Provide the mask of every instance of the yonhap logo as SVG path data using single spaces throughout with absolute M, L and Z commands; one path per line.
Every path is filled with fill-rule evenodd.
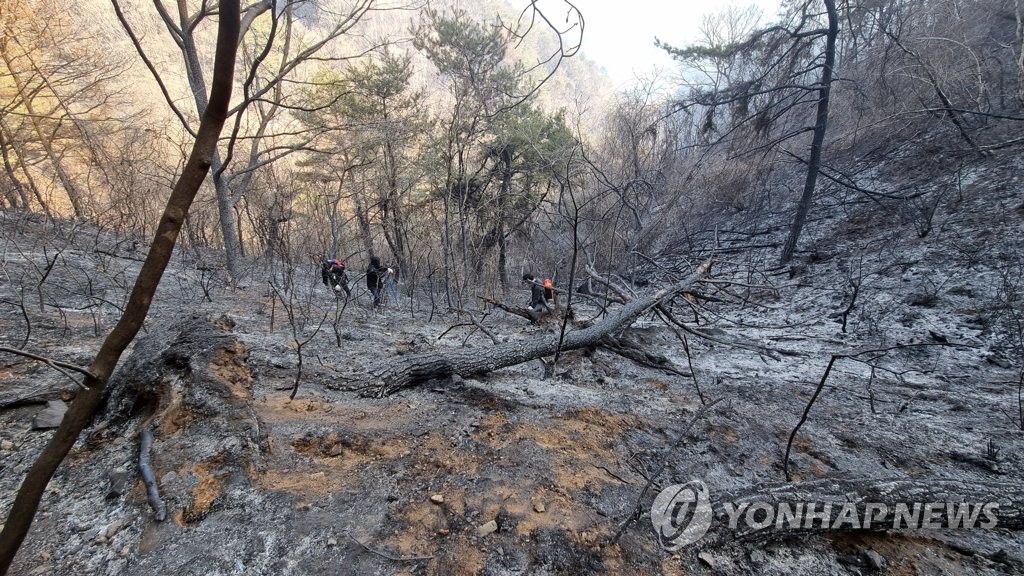
M 651 519 L 663 548 L 669 551 L 674 551 L 700 540 L 709 529 L 713 514 L 707 486 L 701 480 L 692 480 L 688 483 L 669 486 L 657 495 L 651 508 Z
M 661 546 L 668 551 L 675 551 L 703 539 L 709 530 L 717 508 L 723 524 L 715 529 L 723 533 L 730 532 L 738 537 L 765 531 L 786 532 L 844 530 L 888 530 L 987 529 L 997 528 L 1000 503 L 996 502 L 970 502 L 969 498 L 946 493 L 948 500 L 928 502 L 873 502 L 866 498 L 857 498 L 850 492 L 817 501 L 802 501 L 779 498 L 777 492 L 760 500 L 749 496 L 734 500 L 723 498 L 713 508 L 707 485 L 697 478 L 686 483 L 668 486 L 656 496 L 651 508 L 651 519 Z

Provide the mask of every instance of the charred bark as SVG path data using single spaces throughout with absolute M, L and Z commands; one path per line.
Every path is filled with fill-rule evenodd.
M 539 323 L 545 317 L 550 317 L 550 315 L 536 312 L 528 307 L 519 308 L 507 305 L 499 301 L 490 298 L 480 297 L 484 302 L 502 310 L 508 313 L 522 317 L 534 323 Z
M 780 258 L 780 264 L 788 264 L 794 253 L 806 218 L 812 204 L 817 175 L 820 169 L 823 144 L 828 125 L 829 114 L 830 91 L 832 82 L 838 32 L 838 14 L 836 9 L 835 0 L 824 0 L 828 18 L 828 29 L 819 90 L 819 96 L 815 124 L 803 193 L 797 207 L 796 213 Z
M 140 432 L 139 470 L 146 488 L 149 503 L 154 512 L 154 517 L 157 522 L 163 522 L 166 518 L 167 513 L 166 506 L 160 496 L 159 489 L 154 470 L 152 464 L 150 455 L 153 439 L 153 433 L 150 427 L 144 427 Z
M 371 370 L 370 374 L 377 383 L 368 390 L 369 395 L 380 397 L 386 396 L 404 388 L 414 386 L 432 379 L 444 378 L 454 375 L 465 377 L 483 374 L 554 354 L 560 350 L 564 351 L 600 345 L 604 338 L 630 326 L 637 317 L 691 289 L 697 277 L 693 275 L 685 280 L 645 298 L 639 298 L 612 312 L 602 321 L 567 334 L 559 346 L 559 334 L 547 334 L 522 342 L 511 342 L 483 350 L 458 350 L 441 353 L 433 352 L 412 356 L 397 364 L 393 359 Z

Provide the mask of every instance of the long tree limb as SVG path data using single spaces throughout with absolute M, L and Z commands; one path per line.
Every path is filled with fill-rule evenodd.
M 836 360 L 842 357 L 838 355 L 832 355 L 821 378 L 817 387 L 806 405 L 804 410 L 798 423 L 792 430 L 787 442 L 783 463 L 784 473 L 787 481 L 791 480 L 791 476 L 789 470 L 789 457 L 794 439 L 797 433 L 806 421 L 810 411 L 815 401 L 821 392 L 833 367 Z
M 789 458 L 793 442 L 797 433 L 806 421 L 812 407 L 822 391 L 836 361 L 846 359 L 866 364 L 875 369 L 888 370 L 879 367 L 874 363 L 890 352 L 903 349 L 936 346 L 957 346 L 956 344 L 941 342 L 923 343 L 898 344 L 888 347 L 863 350 L 846 354 L 832 354 L 824 372 L 814 392 L 808 401 L 797 424 L 792 431 L 787 441 L 783 464 L 784 473 L 787 480 L 791 480 L 789 469 Z M 860 358 L 867 355 L 867 359 Z
M 0 536 L 0 575 L 6 575 L 29 529 L 46 486 L 92 416 L 102 403 L 106 385 L 121 356 L 142 327 L 158 285 L 170 259 L 179 233 L 196 194 L 208 174 L 216 143 L 225 121 L 232 88 L 240 17 L 238 0 L 221 0 L 216 52 L 211 93 L 190 155 L 173 189 L 161 218 L 145 262 L 139 273 L 123 315 L 103 343 L 90 368 L 84 384 L 87 388 L 76 397 L 58 428 L 27 474 L 19 489 Z

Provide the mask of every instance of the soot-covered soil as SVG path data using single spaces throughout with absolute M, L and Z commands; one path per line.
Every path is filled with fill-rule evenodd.
M 1017 384 L 1022 361 L 1009 310 L 1020 311 L 1024 217 L 1024 181 L 1011 166 L 983 166 L 942 202 L 929 235 L 921 239 L 907 223 L 883 221 L 873 203 L 850 204 L 826 195 L 806 235 L 808 250 L 793 267 L 772 270 L 769 251 L 723 251 L 702 291 L 720 301 L 703 301 L 698 335 L 688 334 L 689 362 L 678 331 L 647 314 L 624 336 L 673 362 L 677 373 L 642 366 L 600 348 L 563 355 L 551 373 L 539 360 L 478 377 L 438 380 L 379 399 L 360 396 L 364 371 L 380 362 L 401 362 L 413 352 L 470 346 L 485 355 L 493 341 L 470 326 L 443 332 L 457 322 L 405 297 L 382 315 L 369 311 L 363 292 L 340 313 L 312 267 L 298 276 L 297 298 L 307 297 L 303 339 L 326 313 L 328 321 L 304 347 L 299 393 L 289 398 L 299 368 L 292 328 L 263 285 L 221 289 L 194 260 L 179 254 L 141 337 L 115 377 L 110 401 L 55 476 L 13 569 L 15 574 L 843 574 L 999 574 L 1024 572 L 1024 538 L 1014 532 L 949 530 L 896 533 L 840 532 L 694 546 L 672 553 L 662 549 L 648 519 L 653 496 L 670 484 L 701 479 L 713 494 L 784 482 L 784 448 L 831 356 L 884 347 L 871 363 L 839 360 L 795 440 L 790 465 L 792 480 L 886 478 L 1020 484 L 1024 475 L 1024 437 L 1018 419 Z M 5 214 L 3 345 L 30 349 L 70 363 L 86 365 L 114 318 L 138 262 L 123 239 L 40 224 L 22 215 Z M 31 428 L 44 400 L 70 400 L 76 385 L 43 365 L 6 354 L 0 367 L 0 510 L 8 510 L 16 488 L 51 432 Z M 170 517 L 157 523 L 137 473 L 138 433 L 144 426 L 154 429 L 153 464 Z M 485 321 L 498 338 L 527 339 L 552 329 L 496 312 Z M 56 253 L 57 264 L 40 285 L 34 279 Z M 612 540 L 638 508 L 642 516 Z M 693 319 L 681 301 L 678 318 Z M 596 312 L 585 304 L 576 315 Z

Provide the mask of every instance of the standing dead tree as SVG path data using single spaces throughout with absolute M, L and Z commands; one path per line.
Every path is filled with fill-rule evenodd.
M 300 318 L 301 311 L 295 300 L 295 288 L 293 282 L 287 282 L 285 287 L 280 288 L 271 280 L 270 286 L 277 299 L 281 302 L 282 308 L 285 312 L 291 329 L 293 343 L 295 348 L 297 359 L 297 368 L 294 382 L 289 399 L 294 400 L 300 385 L 303 367 L 303 347 L 311 341 L 320 331 L 330 311 L 326 310 L 313 331 L 307 337 L 303 337 L 303 327 L 306 318 Z
M 204 111 L 191 153 L 172 191 L 123 315 L 105 340 L 88 371 L 84 384 L 87 389 L 78 394 L 57 430 L 28 472 L 19 489 L 0 536 L 0 575 L 7 574 L 16 554 L 30 527 L 46 486 L 95 412 L 102 404 L 106 385 L 124 352 L 141 329 L 159 283 L 170 260 L 179 233 L 197 192 L 208 174 L 217 141 L 226 119 L 231 94 L 240 24 L 239 0 L 222 0 L 219 4 L 219 18 L 215 60 L 209 102 Z
M 826 44 L 818 89 L 817 109 L 804 188 L 785 244 L 779 262 L 784 265 L 792 258 L 805 221 L 811 206 L 821 159 L 823 144 L 828 125 L 830 93 L 836 56 L 836 42 L 838 34 L 838 14 L 836 9 L 835 0 L 824 0 L 827 16 Z
M 842 360 L 848 360 L 862 363 L 872 367 L 872 370 L 891 371 L 877 365 L 878 361 L 891 352 L 912 348 L 939 346 L 955 346 L 955 344 L 944 342 L 930 342 L 928 343 L 921 343 L 899 344 L 891 347 L 870 349 L 843 354 L 832 354 L 820 380 L 814 392 L 804 408 L 800 419 L 789 435 L 783 460 L 783 469 L 787 481 L 792 480 L 789 467 L 791 451 L 796 435 L 807 420 L 810 411 L 821 393 L 836 362 Z
M 812 133 L 802 194 L 797 204 L 789 234 L 780 256 L 780 264 L 786 264 L 792 257 L 812 203 L 829 121 L 829 103 L 835 65 L 840 16 L 835 0 L 821 0 L 825 13 L 813 8 L 819 0 L 803 0 L 790 5 L 784 15 L 788 22 L 753 31 L 725 43 L 717 42 L 681 48 L 660 44 L 672 57 L 705 73 L 710 79 L 708 83 L 691 87 L 688 96 L 675 105 L 676 110 L 703 115 L 697 133 L 711 147 L 735 147 L 734 157 L 754 153 L 770 158 L 771 152 L 802 145 L 803 134 Z M 815 110 L 812 126 L 804 118 L 812 104 Z

